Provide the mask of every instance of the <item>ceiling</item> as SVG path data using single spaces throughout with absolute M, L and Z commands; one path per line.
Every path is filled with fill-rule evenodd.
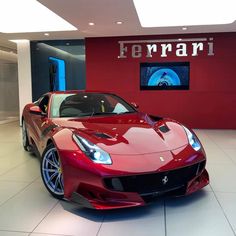
M 10 42 L 7 40 L 14 39 L 45 40 L 56 39 L 79 39 L 87 37 L 121 36 L 136 35 L 147 35 L 170 34 L 202 33 L 213 32 L 236 32 L 236 20 L 234 23 L 226 25 L 202 26 L 192 26 L 183 32 L 182 27 L 141 28 L 132 0 L 37 0 L 79 29 L 77 31 L 57 32 L 50 32 L 50 36 L 45 36 L 44 33 L 31 33 L 9 34 L 0 33 L 0 46 L 12 49 L 16 48 L 15 43 Z M 95 26 L 89 26 L 88 22 L 94 22 Z M 123 21 L 121 25 L 116 24 L 117 21 Z M 167 13 L 168 18 L 168 9 L 165 9 Z

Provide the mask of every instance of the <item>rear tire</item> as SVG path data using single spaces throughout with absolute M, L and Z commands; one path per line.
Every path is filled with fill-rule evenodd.
M 26 125 L 24 120 L 22 120 L 22 142 L 24 150 L 29 152 L 30 150 L 30 146 L 28 137 Z
M 52 196 L 60 200 L 64 198 L 64 188 L 62 172 L 61 164 L 59 156 L 55 146 L 51 142 L 46 148 L 43 153 L 41 163 L 41 175 L 45 186 Z

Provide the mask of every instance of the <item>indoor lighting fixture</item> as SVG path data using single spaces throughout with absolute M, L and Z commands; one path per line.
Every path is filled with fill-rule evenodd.
M 182 27 L 182 30 L 185 31 L 187 30 L 187 27 Z
M 10 40 L 8 41 L 13 42 L 17 44 L 18 43 L 25 43 L 30 41 L 27 39 L 16 39 L 14 40 Z
M 48 33 L 44 33 L 45 36 L 49 36 L 51 34 Z
M 87 23 L 91 26 L 94 26 L 96 24 L 92 22 Z
M 59 16 L 36 0 L 1 0 L 1 7 L 0 22 L 5 22 L 0 25 L 0 32 L 7 33 L 14 33 L 35 32 L 39 32 L 62 31 L 68 31 L 77 30 L 77 28 Z
M 159 0 L 133 0 L 140 22 L 142 27 L 161 27 L 176 26 L 207 25 L 228 24 L 232 23 L 236 20 L 236 16 L 235 11 L 236 5 L 235 0 L 226 0 L 222 1 L 208 0 L 199 0 L 194 2 L 187 0 L 177 0 L 179 1 L 167 0 L 163 1 Z
M 124 23 L 122 21 L 118 21 L 117 20 L 116 24 L 120 25 Z

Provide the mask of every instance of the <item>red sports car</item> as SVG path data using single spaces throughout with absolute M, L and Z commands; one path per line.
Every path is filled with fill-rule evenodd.
M 126 102 L 114 94 L 98 92 L 73 91 L 47 93 L 36 102 L 26 105 L 23 112 L 22 121 L 23 143 L 25 150 L 32 151 L 41 157 L 41 173 L 44 184 L 50 193 L 57 198 L 70 200 L 89 208 L 104 209 L 110 209 L 145 205 L 161 196 L 178 196 L 190 194 L 206 186 L 209 182 L 209 177 L 205 168 L 206 156 L 203 147 L 193 131 L 173 120 L 150 115 L 137 111 L 135 106 Z

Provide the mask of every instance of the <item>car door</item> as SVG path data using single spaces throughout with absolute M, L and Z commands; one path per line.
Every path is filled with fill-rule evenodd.
M 31 117 L 34 128 L 34 140 L 37 147 L 40 152 L 45 148 L 45 140 L 47 133 L 48 127 L 52 125 L 51 123 L 52 123 L 49 117 L 49 111 L 51 96 L 47 94 L 40 99 L 38 105 L 40 108 L 42 112 L 42 114 L 40 115 L 32 115 Z

